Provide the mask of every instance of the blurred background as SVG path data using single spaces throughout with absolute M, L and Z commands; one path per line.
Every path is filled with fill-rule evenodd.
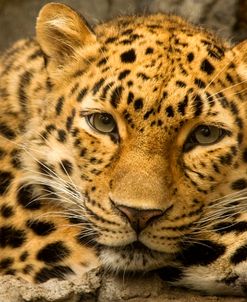
M 174 13 L 185 17 L 192 22 L 214 30 L 221 36 L 225 37 L 233 43 L 247 38 L 247 0 L 66 0 L 62 1 L 32 0 L 0 0 L 0 52 L 9 46 L 16 40 L 23 37 L 29 37 L 35 35 L 35 20 L 40 9 L 43 5 L 49 2 L 58 2 L 67 4 L 81 12 L 88 21 L 93 25 L 113 17 L 125 14 L 150 13 L 159 11 L 169 13 Z

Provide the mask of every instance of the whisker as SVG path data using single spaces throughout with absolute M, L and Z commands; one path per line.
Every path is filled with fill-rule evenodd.
M 221 75 L 223 71 L 224 72 L 227 67 L 232 63 L 232 60 L 231 60 L 226 64 L 225 65 L 219 72 L 216 73 L 216 74 L 206 86 L 203 91 L 203 92 L 207 91 L 207 90 L 212 84 L 220 75 L 220 73 Z
M 236 192 L 230 193 L 213 201 L 209 203 L 209 205 L 205 207 L 205 212 L 200 219 L 193 224 L 191 228 L 192 232 L 192 235 L 196 235 L 208 234 L 222 230 L 218 225 L 225 222 L 229 223 L 229 227 L 231 227 L 238 224 L 242 220 L 236 220 L 236 218 L 244 212 L 246 212 L 247 206 L 247 189 Z M 224 226 L 222 227 L 227 229 L 228 226 Z
M 218 94 L 230 89 L 231 89 L 238 86 L 243 84 L 246 83 L 247 83 L 247 80 L 243 80 L 243 81 L 237 83 L 229 86 L 225 88 L 221 89 L 223 90 L 218 91 L 214 94 L 210 95 L 209 99 L 210 98 L 211 98 L 218 95 Z M 234 94 L 236 94 L 235 92 Z M 245 89 L 244 90 L 245 92 Z

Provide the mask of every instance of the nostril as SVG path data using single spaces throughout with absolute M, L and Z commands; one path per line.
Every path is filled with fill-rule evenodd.
M 157 218 L 162 216 L 164 213 L 164 211 L 157 209 L 142 209 L 134 208 L 122 205 L 115 205 L 118 210 L 128 219 L 133 229 L 138 233 L 142 230 L 152 221 Z

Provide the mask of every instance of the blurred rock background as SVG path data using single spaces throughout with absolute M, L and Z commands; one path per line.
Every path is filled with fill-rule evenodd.
M 164 12 L 173 13 L 183 16 L 195 23 L 214 30 L 220 35 L 234 42 L 247 38 L 247 0 L 63 0 L 65 1 L 52 0 L 67 4 L 80 11 L 92 25 L 116 16 L 126 14 L 135 14 L 143 12 L 147 13 L 160 11 Z M 0 51 L 8 47 L 14 41 L 20 38 L 34 35 L 35 24 L 35 20 L 39 10 L 45 4 L 53 1 L 43 0 L 0 0 Z

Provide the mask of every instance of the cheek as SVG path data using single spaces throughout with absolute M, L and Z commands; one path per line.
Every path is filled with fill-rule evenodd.
M 236 165 L 238 161 L 238 153 L 236 145 L 232 143 L 227 145 L 212 148 L 208 148 L 198 147 L 184 155 L 182 163 L 183 167 L 183 172 L 188 181 L 197 188 L 197 191 L 208 194 L 210 192 L 214 191 L 215 187 L 226 181 L 227 177 L 231 174 Z
M 66 152 L 73 161 L 75 167 L 76 175 L 73 175 L 73 179 L 78 187 L 79 186 L 86 185 L 88 193 L 90 191 L 96 181 L 98 182 L 99 177 L 103 172 L 107 171 L 117 150 L 117 145 L 112 144 L 114 143 L 109 144 L 109 137 L 97 137 L 90 134 L 81 130 L 75 130 L 72 137 L 70 139 L 70 143 L 66 147 Z M 91 191 L 94 192 L 95 188 Z

